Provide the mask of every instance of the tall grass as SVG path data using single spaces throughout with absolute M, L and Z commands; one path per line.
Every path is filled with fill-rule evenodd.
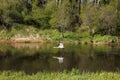
M 88 72 L 83 72 L 81 73 L 77 70 L 73 70 L 70 72 L 65 72 L 67 71 L 59 72 L 51 72 L 53 73 L 47 72 L 39 72 L 35 74 L 30 75 L 26 74 L 23 72 L 16 72 L 8 71 L 0 72 L 0 80 L 120 80 L 120 73 L 114 72 L 115 73 L 111 72 L 95 72 L 97 73 L 90 72 L 92 73 Z
M 66 31 L 64 34 L 64 38 L 62 37 L 62 33 L 61 33 L 57 30 L 50 29 L 48 30 L 43 30 L 36 28 L 32 26 L 18 25 L 20 26 L 15 27 L 11 27 L 13 28 L 9 31 L 4 29 L 2 30 L 0 30 L 0 39 L 6 39 L 8 40 L 16 36 L 18 37 L 22 37 L 27 38 L 25 37 L 29 37 L 33 36 L 31 37 L 36 37 L 36 35 L 39 35 L 39 39 L 41 39 L 45 41 L 46 40 L 53 41 L 57 41 L 55 40 L 59 41 L 63 40 L 66 41 L 78 41 L 82 43 L 91 43 L 92 39 L 92 38 L 89 33 L 90 32 L 72 32 Z M 101 42 L 106 43 L 116 43 L 120 42 L 117 36 L 105 35 L 96 34 L 93 39 L 94 42 L 97 43 Z

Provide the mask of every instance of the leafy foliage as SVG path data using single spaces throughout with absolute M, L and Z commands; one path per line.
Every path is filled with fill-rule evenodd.
M 81 34 L 84 33 L 89 33 L 90 36 L 95 37 L 93 36 L 97 34 L 106 35 L 110 35 L 119 36 L 120 32 L 120 1 L 118 0 L 89 0 L 85 0 L 79 1 L 75 0 L 63 0 L 61 3 L 61 0 L 48 0 L 50 1 L 44 0 L 4 0 L 0 0 L 0 29 L 2 29 L 11 30 L 14 26 L 18 27 L 15 25 L 25 25 L 29 26 L 31 25 L 38 29 L 56 29 L 63 33 L 64 33 L 67 31 L 73 32 L 77 32 Z

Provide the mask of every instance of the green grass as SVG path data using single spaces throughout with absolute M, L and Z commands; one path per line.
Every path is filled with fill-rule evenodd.
M 114 72 L 116 73 L 110 72 L 97 72 L 95 73 L 91 72 L 93 73 L 87 72 L 79 73 L 79 72 L 75 70 L 71 70 L 73 71 L 67 73 L 66 71 L 62 72 L 52 72 L 54 73 L 47 72 L 49 73 L 45 72 L 39 72 L 35 74 L 30 75 L 26 74 L 23 72 L 19 72 L 5 71 L 0 73 L 0 80 L 120 80 L 120 73 Z

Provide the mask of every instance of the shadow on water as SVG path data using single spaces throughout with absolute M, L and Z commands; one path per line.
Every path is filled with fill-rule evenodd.
M 34 44 L 26 44 L 20 43 L 18 44 L 0 44 L 0 71 L 10 70 L 13 71 L 23 71 L 29 74 L 34 73 L 36 73 L 40 71 L 42 72 L 46 71 L 47 72 L 57 72 L 65 70 L 69 71 L 74 68 L 77 69 L 78 69 L 81 71 L 95 72 L 102 71 L 115 72 L 120 71 L 120 47 L 101 46 L 84 45 L 66 44 L 64 49 L 57 49 L 53 48 L 54 46 L 54 44 Z M 64 58 L 62 63 L 57 59 L 58 57 L 63 58 Z

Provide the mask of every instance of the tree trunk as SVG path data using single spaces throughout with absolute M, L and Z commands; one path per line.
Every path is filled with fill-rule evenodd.
M 94 4 L 96 5 L 97 1 L 98 0 L 94 0 Z
M 97 0 L 97 4 L 99 7 L 100 3 L 100 0 Z
M 78 0 L 78 9 L 80 15 L 81 7 L 81 0 Z
M 99 6 L 100 4 L 100 0 L 94 0 L 94 4 L 95 6 Z
M 62 0 L 56 0 L 56 4 L 57 6 L 62 3 Z

